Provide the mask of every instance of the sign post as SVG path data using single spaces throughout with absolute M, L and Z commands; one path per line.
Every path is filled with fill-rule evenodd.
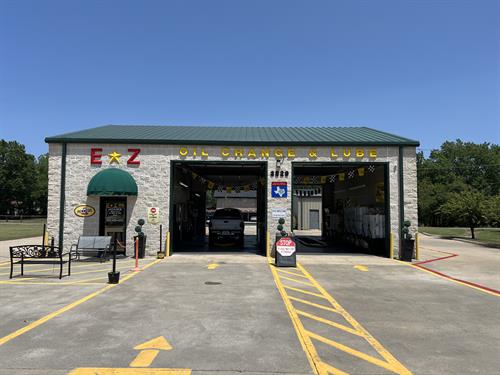
M 275 265 L 278 267 L 296 267 L 296 243 L 289 237 L 283 237 L 276 242 L 276 248 Z

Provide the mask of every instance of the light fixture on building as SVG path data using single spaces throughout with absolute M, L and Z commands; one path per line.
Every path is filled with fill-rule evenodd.
M 200 194 L 199 193 L 195 193 L 194 194 L 196 197 L 200 197 Z
M 184 183 L 181 181 L 179 183 L 182 187 L 187 188 L 188 188 L 188 185 Z
M 276 159 L 276 169 L 279 170 L 281 166 L 282 162 L 282 160 L 280 159 Z

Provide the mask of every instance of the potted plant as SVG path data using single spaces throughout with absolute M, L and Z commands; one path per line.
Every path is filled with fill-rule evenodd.
M 411 225 L 411 221 L 405 220 L 403 224 L 402 234 L 400 259 L 404 261 L 411 262 L 413 258 L 415 240 L 413 239 L 409 229 Z

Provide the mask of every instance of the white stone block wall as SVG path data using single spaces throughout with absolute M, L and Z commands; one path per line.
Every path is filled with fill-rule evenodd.
M 84 234 L 93 235 L 98 234 L 99 217 L 99 197 L 87 197 L 86 192 L 87 186 L 92 177 L 101 170 L 111 167 L 124 169 L 134 177 L 138 186 L 138 197 L 127 197 L 127 250 L 130 254 L 133 246 L 134 229 L 139 218 L 146 218 L 148 207 L 160 207 L 160 222 L 163 226 L 165 236 L 168 229 L 169 221 L 170 171 L 171 161 L 179 160 L 194 161 L 262 161 L 268 163 L 267 184 L 268 209 L 267 217 L 272 246 L 279 218 L 272 218 L 272 208 L 286 208 L 285 230 L 290 233 L 292 222 L 292 162 L 340 162 L 344 163 L 375 162 L 387 162 L 389 175 L 390 215 L 391 231 L 394 236 L 394 256 L 398 255 L 400 226 L 399 215 L 399 188 L 398 147 L 349 147 L 352 154 L 344 156 L 344 148 L 335 147 L 337 158 L 331 158 L 331 147 L 243 146 L 229 146 L 223 151 L 230 154 L 226 157 L 220 154 L 224 146 L 146 145 L 80 144 L 67 144 L 64 245 L 65 249 L 77 241 L 79 236 Z M 58 239 L 60 173 L 62 144 L 49 144 L 49 183 L 48 228 L 50 235 Z M 404 155 L 405 205 L 405 217 L 412 221 L 412 230 L 417 230 L 416 171 L 415 147 L 406 147 Z M 154 255 L 159 249 L 160 226 L 146 223 L 143 228 L 148 237 L 147 242 L 147 252 Z M 273 152 L 277 149 L 283 150 L 284 155 L 280 169 L 289 172 L 288 178 L 270 178 L 269 172 L 276 169 L 276 157 Z M 288 185 L 288 198 L 271 198 L 271 187 L 273 181 L 286 181 Z M 96 208 L 96 215 L 86 218 L 76 217 L 73 209 L 80 204 L 88 204 Z M 93 147 L 103 148 L 102 166 L 90 166 L 90 149 Z M 141 153 L 137 159 L 142 163 L 138 166 L 128 166 L 126 162 L 130 153 L 127 148 L 141 148 Z M 120 164 L 109 164 L 107 154 L 115 151 L 121 154 Z M 261 149 L 270 149 L 270 158 L 260 158 Z M 377 159 L 369 158 L 369 151 L 375 149 L 377 153 Z M 255 149 L 257 157 L 246 156 L 249 149 Z M 363 157 L 356 157 L 356 149 L 365 149 Z M 243 149 L 243 156 L 234 156 L 234 149 Z M 188 151 L 187 155 L 181 157 L 179 152 L 184 146 Z M 287 157 L 288 148 L 294 151 L 294 157 Z M 202 149 L 207 156 L 202 157 Z

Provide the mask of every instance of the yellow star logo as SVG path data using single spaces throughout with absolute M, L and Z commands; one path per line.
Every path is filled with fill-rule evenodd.
M 108 154 L 109 158 L 110 158 L 109 162 L 110 164 L 114 162 L 115 160 L 118 164 L 119 163 L 119 159 L 121 155 L 115 151 L 113 151 L 113 153 Z

